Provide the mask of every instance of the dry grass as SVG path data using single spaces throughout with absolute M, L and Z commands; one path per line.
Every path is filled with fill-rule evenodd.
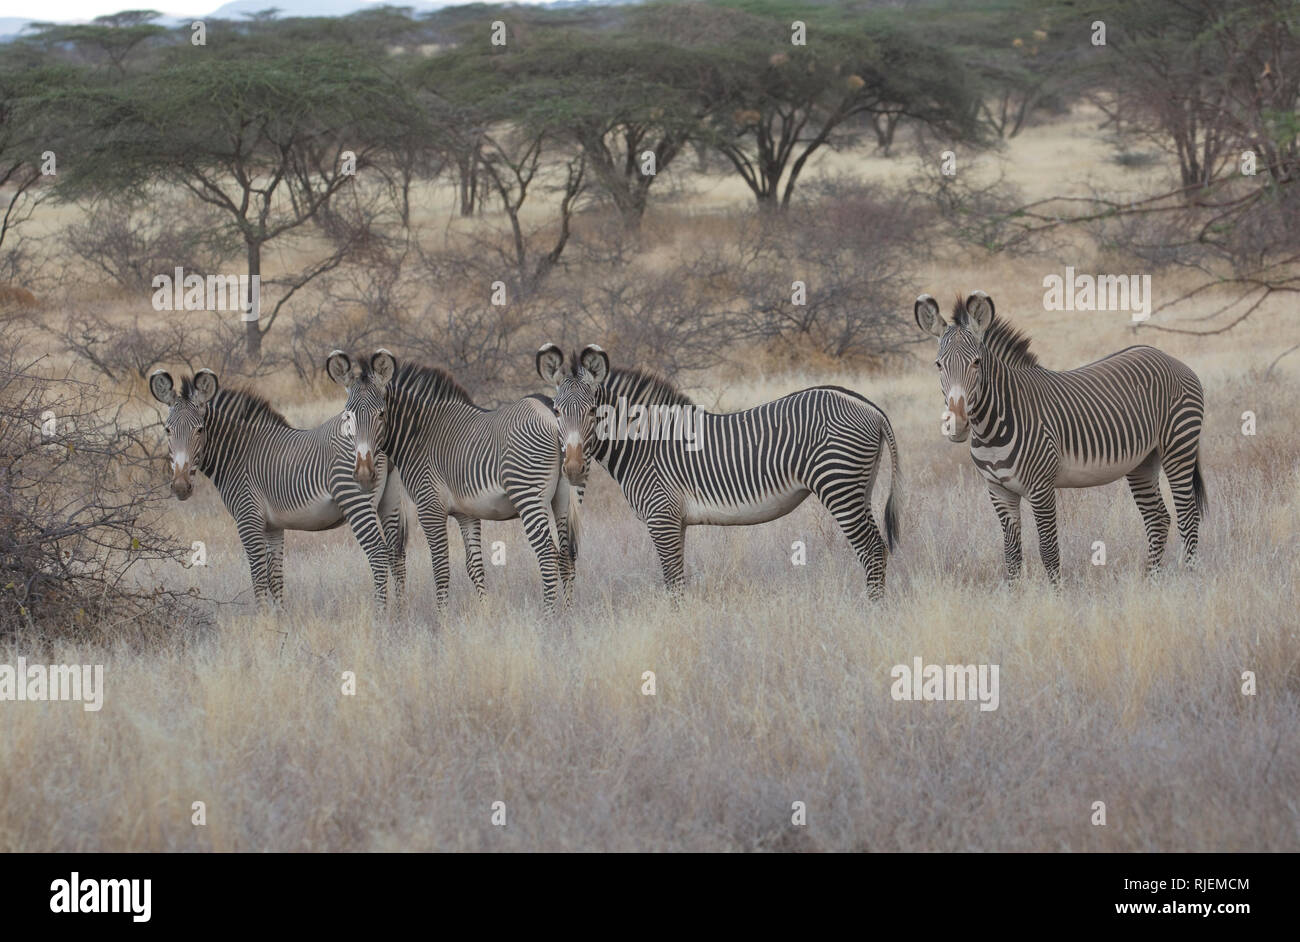
M 648 536 L 602 471 L 588 498 L 577 605 L 568 617 L 543 619 L 535 564 L 517 523 L 485 524 L 485 540 L 506 542 L 507 566 L 489 569 L 490 601 L 475 603 L 454 534 L 451 613 L 434 619 L 428 555 L 417 529 L 410 547 L 412 593 L 408 609 L 385 621 L 371 614 L 364 558 L 348 533 L 288 535 L 284 613 L 254 614 L 235 530 L 209 483 L 174 513 L 179 534 L 208 543 L 209 566 L 169 578 L 239 602 L 223 609 L 216 629 L 202 636 L 178 626 L 173 644 L 139 651 L 111 641 L 55 648 L 50 662 L 106 664 L 106 704 L 98 714 L 67 703 L 5 705 L 0 755 L 0 850 L 1227 850 L 1300 850 L 1300 652 L 1297 611 L 1300 474 L 1293 418 L 1297 370 L 1286 366 L 1264 381 L 1288 312 L 1273 308 L 1230 335 L 1209 340 L 1134 333 L 1122 315 L 1043 313 L 1041 278 L 1076 258 L 937 265 L 917 287 L 941 297 L 982 286 L 1029 331 L 1048 365 L 1071 367 L 1133 342 L 1153 342 L 1186 360 L 1202 375 L 1209 407 L 1202 454 L 1212 503 L 1201 533 L 1201 569 L 1144 577 L 1142 524 L 1123 483 L 1061 495 L 1062 588 L 1045 584 L 1026 515 L 1027 580 L 1003 585 L 999 528 L 965 449 L 938 436 L 940 400 L 927 345 L 912 363 L 883 376 L 827 371 L 694 378 L 702 401 L 733 409 L 812 383 L 837 382 L 861 390 L 891 414 L 907 475 L 902 547 L 890 563 L 886 601 L 866 603 L 861 570 L 828 515 L 813 502 L 764 527 L 688 531 L 689 592 L 679 605 L 664 597 Z M 890 699 L 890 667 L 920 655 L 927 663 L 1000 664 L 1000 709 L 981 713 L 973 703 L 900 703 Z M 1045 155 L 1078 155 L 1080 122 L 1028 132 L 1014 147 L 1042 175 L 1062 172 Z M 303 397 L 285 411 L 303 424 L 341 407 Z M 1257 436 L 1242 436 L 1239 416 L 1248 408 L 1260 417 Z M 791 802 L 807 802 L 808 827 L 790 826 Z M 1108 566 L 1089 565 L 1093 540 L 1107 542 Z M 792 541 L 807 543 L 808 565 L 790 565 Z M 1092 802 L 1106 802 L 1108 826 L 1091 826 Z M 190 825 L 192 802 L 207 803 L 207 826 Z M 1244 670 L 1258 675 L 1258 696 L 1240 694 Z M 507 827 L 491 826 L 491 804 L 506 802 Z M 357 696 L 341 696 L 342 672 L 356 672 Z M 657 695 L 640 694 L 645 670 L 656 672 Z M 0 645 L 0 664 L 31 651 Z

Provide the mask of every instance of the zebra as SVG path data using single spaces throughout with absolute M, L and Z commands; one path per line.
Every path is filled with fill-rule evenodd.
M 399 473 L 404 487 L 414 503 L 431 552 L 438 609 L 445 609 L 449 593 L 448 516 L 458 523 L 466 551 L 466 569 L 480 599 L 487 598 L 481 542 L 481 520 L 521 519 L 540 568 L 546 612 L 554 613 L 558 582 L 562 582 L 566 600 L 571 599 L 578 526 L 578 505 L 569 479 L 580 480 L 586 466 L 584 455 L 571 449 L 562 462 L 561 429 L 569 429 L 574 414 L 593 410 L 596 377 L 584 371 L 575 377 L 552 370 L 544 378 L 557 383 L 557 404 L 546 396 L 534 395 L 496 409 L 481 408 L 447 371 L 404 361 L 385 386 L 385 404 L 375 443 Z M 598 356 L 591 361 L 599 369 Z
M 573 355 L 566 370 L 563 352 L 552 342 L 541 346 L 534 357 L 537 371 L 542 380 L 555 387 L 556 393 L 552 400 L 560 437 L 564 474 L 572 486 L 580 489 L 585 487 L 589 470 L 595 430 L 595 391 L 609 373 L 609 357 L 602 348 L 594 344 L 589 345 L 580 353 Z
M 1103 485 L 1125 476 L 1144 522 L 1148 544 L 1147 571 L 1159 570 L 1171 522 L 1158 485 L 1162 466 L 1172 491 L 1187 564 L 1194 564 L 1200 518 L 1208 504 L 1198 456 L 1204 409 L 1202 387 L 1195 373 L 1185 364 L 1150 346 L 1132 346 L 1074 370 L 1054 371 L 1040 365 L 1025 335 L 995 316 L 993 300 L 980 290 L 954 306 L 951 323 L 944 322 L 935 299 L 923 293 L 913 305 L 918 327 L 940 339 L 935 363 L 946 404 L 945 432 L 952 442 L 970 441 L 971 457 L 984 478 L 1003 532 L 1006 574 L 1012 580 L 1021 572 L 1020 500 L 1027 497 L 1037 524 L 1040 553 L 1049 581 L 1059 581 L 1056 489 Z
M 405 582 L 404 551 L 406 532 L 400 517 L 400 485 L 381 456 L 373 462 L 371 487 L 366 488 L 357 483 L 358 458 L 344 431 L 351 413 L 364 426 L 380 391 L 374 380 L 350 380 L 347 410 L 313 429 L 295 428 L 262 397 L 250 391 L 220 388 L 216 374 L 206 368 L 182 380 L 179 393 L 169 372 L 159 368 L 149 378 L 151 395 L 169 409 L 165 425 L 168 441 L 172 492 L 181 502 L 189 498 L 197 471 L 211 479 L 235 522 L 250 568 L 257 603 L 282 603 L 284 529 L 323 531 L 348 522 L 367 556 L 373 576 L 375 601 L 381 607 L 386 604 L 390 568 L 394 577 L 396 596 Z M 396 520 L 392 530 L 386 530 L 381 519 Z
M 572 512 L 565 515 L 563 521 L 557 515 L 557 531 L 560 567 L 566 605 L 571 603 L 578 549 L 580 516 L 578 512 L 586 489 L 594 443 L 596 390 L 609 372 L 609 357 L 601 347 L 592 343 L 572 357 L 567 368 L 562 350 L 552 342 L 541 345 L 535 356 L 535 364 L 539 376 L 555 389 L 555 396 L 549 400 L 556 418 L 562 470 L 568 484 Z
M 710 413 L 699 407 L 661 375 L 641 369 L 613 369 L 598 391 L 595 458 L 616 481 L 637 516 L 645 523 L 660 560 L 666 588 L 676 594 L 684 587 L 685 528 L 694 525 L 746 525 L 767 522 L 787 514 L 813 493 L 836 519 L 866 572 L 869 597 L 883 597 L 887 553 L 896 547 L 902 478 L 893 430 L 885 412 L 858 393 L 838 386 L 814 386 L 738 413 Z M 884 507 L 884 539 L 872 514 L 871 501 L 882 453 L 887 447 L 891 465 L 890 490 Z

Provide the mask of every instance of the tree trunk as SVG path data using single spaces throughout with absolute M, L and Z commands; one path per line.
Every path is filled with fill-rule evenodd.
M 781 208 L 780 204 L 776 197 L 776 194 L 765 189 L 757 188 L 752 188 L 755 195 L 757 207 L 761 214 L 765 215 L 778 213 Z
M 259 321 L 256 316 L 260 312 L 253 310 L 254 298 L 253 278 L 257 278 L 260 286 L 260 242 L 249 241 L 247 245 L 247 264 L 249 280 L 247 296 L 243 299 L 245 324 L 246 353 L 251 362 L 260 361 L 262 336 Z M 258 306 L 260 307 L 260 289 L 257 293 Z
M 469 217 L 473 215 L 478 197 L 478 180 L 477 173 L 479 161 L 479 148 L 476 144 L 468 153 L 458 153 L 457 158 L 459 181 L 459 208 L 461 217 Z
M 638 180 L 627 181 L 626 187 L 616 192 L 615 202 L 620 214 L 621 220 L 625 231 L 632 233 L 639 231 L 647 204 L 648 188 L 641 186 Z

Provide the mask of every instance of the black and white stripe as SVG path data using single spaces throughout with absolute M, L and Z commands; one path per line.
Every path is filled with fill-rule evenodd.
M 568 598 L 575 570 L 568 535 L 577 518 L 572 488 L 561 473 L 560 440 L 552 400 L 539 394 L 496 409 L 481 409 L 449 374 L 438 368 L 403 362 L 386 387 L 387 405 L 381 450 L 392 463 L 414 503 L 431 552 L 438 605 L 445 606 L 449 587 L 448 517 L 457 521 L 466 547 L 466 569 L 481 599 L 486 596 L 480 521 L 521 519 L 541 572 L 546 611 L 553 611 L 560 580 Z
M 701 415 L 702 439 L 689 447 L 683 436 L 652 439 L 601 435 L 598 427 L 594 455 L 619 485 L 631 506 L 648 528 L 661 562 L 665 584 L 675 590 L 684 583 L 684 528 L 694 525 L 746 525 L 769 521 L 787 514 L 813 493 L 834 516 L 865 568 L 870 595 L 877 598 L 883 593 L 887 547 L 894 548 L 901 477 L 893 431 L 885 414 L 869 400 L 850 390 L 831 386 L 813 387 L 738 413 L 707 413 L 660 376 L 644 371 L 615 369 L 599 389 L 598 406 L 619 407 L 622 400 L 630 405 L 690 407 Z M 891 490 L 885 506 L 884 539 L 873 517 L 870 499 L 885 448 L 892 464 Z
M 1187 561 L 1195 559 L 1199 522 L 1207 501 L 1199 464 L 1199 443 L 1204 411 L 1202 387 L 1195 373 L 1181 362 L 1150 346 L 1132 346 L 1088 365 L 1064 372 L 1041 367 L 1023 335 L 995 317 L 992 300 L 981 291 L 955 305 L 950 324 L 944 321 L 933 298 L 923 294 L 914 304 L 918 326 L 939 338 L 937 366 L 956 442 L 970 438 L 971 457 L 985 479 L 1004 534 L 1004 554 L 1009 577 L 1021 571 L 1020 501 L 1027 498 L 1035 516 L 1043 565 L 1052 581 L 1060 576 L 1055 489 L 1096 486 L 1125 477 L 1144 520 L 1148 542 L 1148 569 L 1160 566 L 1171 520 L 1158 488 L 1161 467 L 1168 478 Z
M 170 375 L 160 370 L 151 375 L 150 386 L 156 398 L 170 407 L 167 424 L 174 479 L 173 490 L 184 500 L 190 493 L 176 481 L 202 471 L 213 482 L 234 519 L 249 562 L 255 596 L 259 602 L 283 600 L 283 535 L 285 530 L 323 531 L 349 523 L 371 566 L 376 604 L 385 605 L 390 569 L 395 572 L 398 592 L 404 579 L 404 530 L 400 521 L 400 488 L 381 461 L 376 486 L 369 491 L 356 482 L 351 436 L 345 432 L 344 412 L 311 429 L 295 428 L 263 398 L 249 391 L 218 389 L 215 374 L 206 370 L 183 380 L 180 394 L 175 392 Z M 361 385 L 349 395 L 349 410 L 366 391 Z M 396 520 L 387 534 L 380 517 Z

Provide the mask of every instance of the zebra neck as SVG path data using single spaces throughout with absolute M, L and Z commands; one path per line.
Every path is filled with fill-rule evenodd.
M 986 354 L 983 361 L 984 367 L 977 405 L 970 410 L 971 441 L 983 443 L 995 438 L 1000 425 L 1011 425 L 1003 421 L 1011 409 L 1010 385 L 1015 381 L 1017 372 L 995 356 Z
M 621 487 L 625 483 L 634 464 L 636 445 L 647 446 L 651 443 L 614 440 L 607 440 L 598 444 L 594 453 L 596 460 Z
M 673 447 L 651 439 L 626 438 L 633 409 L 642 417 L 651 410 L 670 409 L 685 409 L 703 411 L 665 381 L 651 374 L 615 371 L 597 393 L 597 430 L 603 427 L 608 435 L 599 440 L 594 450 L 594 457 L 621 486 L 636 469 L 653 463 L 656 448 Z
M 197 466 L 199 471 L 209 478 L 221 492 L 240 456 L 250 453 L 256 453 L 255 446 L 266 438 L 276 426 L 262 421 L 248 421 L 241 419 L 238 413 L 242 406 L 236 402 L 223 409 L 215 408 L 213 404 L 208 405 L 204 421 L 206 434 L 202 457 Z
M 417 450 L 419 437 L 431 433 L 437 433 L 440 427 L 448 418 L 468 413 L 477 413 L 483 411 L 474 404 L 452 399 L 438 399 L 427 402 L 419 401 L 411 389 L 397 388 L 390 391 L 388 423 L 388 440 L 382 444 L 381 448 L 395 467 L 400 469 Z
M 649 403 L 630 401 L 629 390 L 619 382 L 601 388 L 597 395 L 597 425 L 598 439 L 593 451 L 593 457 L 621 486 L 628 474 L 633 456 L 633 442 L 618 436 L 621 423 L 626 420 L 626 414 L 620 416 L 620 411 L 634 406 L 649 407 Z M 605 435 L 599 434 L 603 427 Z

